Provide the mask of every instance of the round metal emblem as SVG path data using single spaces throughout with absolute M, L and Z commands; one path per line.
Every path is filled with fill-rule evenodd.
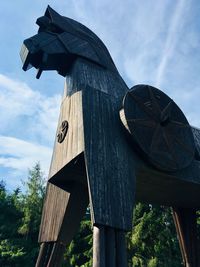
M 60 143 L 62 143 L 64 140 L 66 136 L 68 129 L 68 123 L 65 119 L 61 124 L 61 127 L 60 125 L 59 130 L 57 136 L 57 141 Z

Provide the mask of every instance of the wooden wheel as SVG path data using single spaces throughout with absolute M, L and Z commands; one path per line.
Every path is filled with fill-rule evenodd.
M 131 135 L 134 141 L 143 153 L 154 166 L 161 170 L 168 171 L 174 171 L 182 169 L 190 164 L 194 156 L 195 147 L 193 135 L 189 124 L 183 113 L 175 103 L 174 101 L 161 91 L 151 86 L 145 85 L 135 85 L 125 96 L 123 102 L 123 107 L 119 114 L 124 125 Z

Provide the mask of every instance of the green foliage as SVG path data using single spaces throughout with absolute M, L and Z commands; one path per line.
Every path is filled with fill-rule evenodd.
M 20 237 L 18 233 L 18 228 L 20 225 L 22 216 L 23 216 L 22 212 L 19 208 L 19 198 L 20 190 L 15 190 L 13 194 L 8 194 L 5 188 L 5 185 L 1 180 L 0 185 L 0 266 L 8 267 L 13 266 L 17 266 L 15 267 L 21 266 L 23 255 L 24 257 L 25 253 L 20 245 Z
M 44 195 L 44 179 L 38 162 L 29 172 L 28 180 L 25 184 L 26 192 L 22 193 L 18 187 L 13 193 L 7 192 L 4 182 L 0 181 L 0 266 L 5 267 L 22 267 L 20 266 L 34 267 L 39 249 L 37 241 Z M 169 208 L 138 203 L 134 209 L 133 231 L 127 234 L 128 256 L 128 267 L 181 267 L 181 256 L 171 212 Z M 63 267 L 92 267 L 92 234 L 89 210 L 81 223 L 79 231 L 64 254 L 64 258 Z M 198 235 L 200 232 L 200 218 L 198 221 Z
M 168 267 L 181 267 L 181 256 L 177 239 L 174 225 L 170 208 L 162 207 L 158 206 L 146 205 L 140 203 L 135 207 L 134 218 L 134 225 L 132 233 L 128 233 L 128 244 L 129 266 L 142 267 L 155 267 L 159 266 Z
M 43 176 L 41 172 L 40 165 L 41 164 L 37 163 L 36 164 L 32 170 L 29 170 L 29 173 L 28 180 L 25 184 L 27 189 L 26 193 L 23 197 L 23 203 L 22 201 L 23 210 L 23 214 L 24 214 L 21 227 L 19 228 L 19 232 L 24 235 L 33 242 L 36 242 L 37 239 L 38 227 L 40 224 L 41 215 L 44 196 L 45 188 L 44 183 L 45 185 L 45 182 Z
M 0 182 L 0 266 L 5 267 L 15 267 L 28 266 L 30 267 L 35 266 L 35 263 L 39 249 L 37 241 L 38 234 L 41 216 L 41 213 L 44 195 L 44 180 L 41 172 L 39 162 L 29 172 L 28 180 L 25 184 L 26 189 L 26 193 L 23 195 L 18 187 L 12 194 L 6 191 L 4 182 Z
M 25 253 L 22 248 L 15 244 L 12 243 L 15 243 L 11 240 L 9 240 L 5 239 L 5 240 L 0 241 L 0 266 L 8 267 L 12 265 L 13 266 L 21 266 L 20 264 L 24 262 L 23 259 L 23 255 L 24 257 Z
M 89 214 L 86 214 L 84 219 L 81 223 L 79 231 L 67 249 L 65 254 L 64 257 L 63 267 L 91 267 L 92 265 L 92 234 L 91 223 Z

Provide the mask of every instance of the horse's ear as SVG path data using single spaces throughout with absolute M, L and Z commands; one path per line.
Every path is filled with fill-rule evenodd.
M 45 12 L 45 16 L 49 18 L 51 21 L 52 22 L 56 24 L 62 19 L 62 16 L 59 14 L 53 9 L 48 5 L 48 6 Z

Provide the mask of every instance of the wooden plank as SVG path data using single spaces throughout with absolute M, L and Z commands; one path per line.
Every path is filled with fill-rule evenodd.
M 106 266 L 112 267 L 116 267 L 116 244 L 115 233 L 115 229 L 110 227 L 105 227 L 106 237 L 105 247 L 106 247 L 105 253 L 106 257 Z
M 39 253 L 35 267 L 42 267 L 47 266 L 49 259 L 51 255 L 54 244 L 54 242 L 45 242 L 40 245 L 40 249 Z
M 196 209 L 177 208 L 173 208 L 173 216 L 178 236 L 183 259 L 185 267 L 195 267 L 199 266 L 200 260 L 200 248 L 197 244 L 197 220 Z
M 39 238 L 39 242 L 56 241 L 61 241 L 66 245 L 70 243 L 73 237 L 78 230 L 80 222 L 85 213 L 87 207 L 89 202 L 88 196 L 88 192 L 87 187 L 80 184 L 75 183 L 71 185 L 69 193 L 51 184 L 48 185 L 48 189 L 46 197 L 41 224 Z
M 200 177 L 198 172 L 195 173 L 193 167 L 197 170 L 200 169 L 200 162 L 193 162 L 192 166 L 189 167 L 177 173 L 168 173 L 160 172 L 154 169 L 147 165 L 145 166 L 139 163 L 142 161 L 137 161 L 137 166 L 136 177 L 137 175 L 136 184 L 136 201 L 147 203 L 157 204 L 169 206 L 196 207 L 200 207 L 200 185 L 198 181 Z
M 124 231 L 116 230 L 116 267 L 126 267 L 128 266 L 127 261 L 127 250 L 126 246 L 125 233 Z
M 59 38 L 50 36 L 55 39 L 48 47 L 50 52 L 41 57 L 37 57 L 37 46 L 43 38 L 46 23 L 41 23 L 41 19 L 37 20 L 42 28 L 37 37 L 33 37 L 35 48 L 26 39 L 25 43 L 28 47 L 27 59 L 23 57 L 25 71 L 28 67 L 28 63 L 40 66 L 38 78 L 43 69 L 52 69 L 51 62 L 61 75 L 67 74 L 66 81 L 67 88 L 62 102 L 57 134 L 63 121 L 67 121 L 69 126 L 67 134 L 62 143 L 55 140 L 54 151 L 49 176 L 50 180 L 54 185 L 48 184 L 46 199 L 44 206 L 39 241 L 61 241 L 65 244 L 71 241 L 88 203 L 88 191 L 90 199 L 93 224 L 102 225 L 127 231 L 132 228 L 132 214 L 135 198 L 135 192 L 138 199 L 150 201 L 154 200 L 159 203 L 169 204 L 169 195 L 175 197 L 170 199 L 175 204 L 192 205 L 199 203 L 199 196 L 200 190 L 199 186 L 200 172 L 199 164 L 195 165 L 195 161 L 185 170 L 171 174 L 157 172 L 150 167 L 143 157 L 138 156 L 135 147 L 129 142 L 120 122 L 119 115 L 123 98 L 128 89 L 117 71 L 108 51 L 96 35 L 82 25 L 67 18 L 63 18 L 48 6 L 45 14 L 47 21 L 51 20 L 53 24 L 58 26 L 57 32 L 63 31 Z M 120 267 L 125 266 L 124 245 L 119 245 L 119 239 L 124 244 L 122 233 L 117 234 L 116 230 L 109 228 L 102 231 L 98 228 L 96 237 L 100 245 L 96 249 L 98 255 L 103 255 L 95 262 L 101 267 L 101 257 L 106 258 L 105 262 L 112 267 L 116 264 L 116 248 L 119 252 L 121 262 Z M 54 245 L 48 266 L 60 265 L 61 251 L 59 243 Z M 53 58 L 53 52 L 57 52 L 66 53 L 67 65 Z M 200 136 L 198 131 L 194 131 L 197 149 L 195 160 L 200 160 Z M 101 249 L 102 243 L 107 244 L 106 255 L 101 254 Z M 48 253 L 46 247 L 42 245 L 40 259 L 44 258 L 42 253 Z M 47 36 L 52 28 L 46 24 Z M 185 196 L 192 194 L 191 201 L 188 196 L 184 201 Z M 134 186 L 137 173 L 137 187 Z M 87 173 L 88 190 L 86 184 L 86 171 Z M 170 189 L 176 187 L 172 194 Z M 48 245 L 49 252 L 53 246 Z M 175 201 L 178 195 L 179 203 Z M 48 63 L 43 59 L 49 59 Z M 153 194 L 157 195 L 155 199 Z M 78 168 L 78 172 L 74 169 Z
M 48 183 L 45 202 L 44 201 L 43 211 L 40 230 L 39 237 L 39 242 L 56 241 L 57 241 L 59 233 L 63 220 L 68 202 L 70 197 L 69 193 L 49 183 Z
M 106 265 L 105 256 L 106 258 L 105 251 L 105 227 L 103 226 L 94 226 L 93 229 L 93 267 L 104 267 L 108 266 Z
M 60 110 L 60 114 L 56 136 L 58 135 L 60 124 L 61 126 L 62 121 L 66 120 L 69 126 L 68 131 L 66 137 L 62 143 L 57 143 L 57 136 L 55 139 L 54 149 L 49 173 L 49 179 L 55 175 L 73 159 L 77 156 L 83 152 L 84 148 L 83 130 L 82 107 L 82 95 L 81 91 L 74 93 L 72 97 L 64 97 L 61 106 Z M 66 180 L 69 178 L 66 176 Z
M 87 169 L 92 217 L 95 224 L 100 224 L 125 230 L 130 230 L 132 226 L 132 212 L 134 203 L 135 189 L 135 180 L 134 163 L 129 146 L 123 134 L 118 116 L 116 116 L 119 107 L 117 102 L 115 102 L 115 98 L 112 99 L 110 95 L 90 87 L 86 87 L 83 93 L 83 113 L 85 144 L 85 158 Z
M 49 180 L 56 185 L 48 183 L 45 202 L 43 209 L 43 212 L 39 237 L 39 242 L 56 241 L 61 238 L 60 231 L 63 223 L 64 217 L 66 217 L 68 212 L 74 190 L 71 186 L 71 181 L 79 181 L 85 187 L 87 184 L 85 167 L 81 160 L 78 162 L 77 156 L 81 155 L 84 146 L 83 139 L 83 127 L 81 107 L 82 107 L 82 97 L 81 92 L 78 92 L 71 97 L 66 97 L 66 89 L 65 87 L 63 101 L 61 105 L 61 110 L 57 132 L 58 133 L 60 124 L 63 120 L 67 120 L 69 125 L 67 136 L 62 143 L 58 143 L 56 137 L 49 175 Z M 82 208 L 85 210 L 88 203 L 88 196 L 86 194 L 82 194 L 83 200 L 83 205 L 77 201 L 77 204 L 80 204 L 80 214 L 78 208 L 77 212 L 77 220 L 80 220 L 80 216 L 82 216 Z M 69 230 L 70 235 L 74 232 Z M 73 158 L 77 163 L 73 163 Z M 71 214 L 69 218 L 70 221 Z
M 93 267 L 127 267 L 126 247 L 125 238 L 125 232 L 121 231 L 117 229 L 105 226 L 95 225 L 93 229 Z
M 45 266 L 50 267 L 61 267 L 63 259 L 63 255 L 65 251 L 66 247 L 62 243 L 58 243 L 56 242 L 53 247 L 52 252 L 47 265 Z

